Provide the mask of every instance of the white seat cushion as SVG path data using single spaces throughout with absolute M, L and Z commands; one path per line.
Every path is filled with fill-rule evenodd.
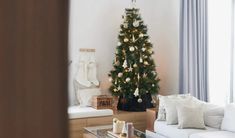
M 193 134 L 188 138 L 235 138 L 235 133 L 226 131 L 215 131 L 211 132 L 205 132 Z
M 91 107 L 82 107 L 76 106 L 72 106 L 68 108 L 68 113 L 69 119 L 81 118 L 96 117 L 105 116 L 109 116 L 113 115 L 113 110 L 109 109 L 107 109 L 97 110 Z
M 176 125 L 167 125 L 166 121 L 155 121 L 154 124 L 154 130 L 155 132 L 168 138 L 189 138 L 190 135 L 195 133 L 211 131 L 216 131 L 219 129 L 217 129 L 206 127 L 206 129 L 178 129 L 178 126 Z

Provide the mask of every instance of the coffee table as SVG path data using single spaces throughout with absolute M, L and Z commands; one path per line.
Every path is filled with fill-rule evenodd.
M 108 135 L 108 131 L 112 131 L 112 125 L 102 125 L 102 126 L 86 127 L 84 128 L 84 132 L 83 137 L 86 138 L 116 138 L 118 137 Z M 146 138 L 146 137 L 145 133 L 140 131 L 136 129 L 135 128 L 134 133 L 136 137 L 137 138 Z

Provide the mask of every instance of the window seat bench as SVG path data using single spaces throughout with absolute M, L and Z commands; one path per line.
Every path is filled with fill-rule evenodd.
M 82 138 L 83 136 L 83 128 L 86 127 L 91 126 L 108 125 L 112 124 L 112 122 L 113 118 L 117 118 L 121 120 L 123 120 L 127 122 L 133 122 L 135 128 L 139 129 L 140 130 L 145 130 L 146 126 L 146 112 L 133 112 L 119 111 L 115 114 L 113 114 L 113 111 L 109 109 L 97 110 L 90 107 L 82 107 L 74 106 L 68 108 L 69 130 L 69 138 Z

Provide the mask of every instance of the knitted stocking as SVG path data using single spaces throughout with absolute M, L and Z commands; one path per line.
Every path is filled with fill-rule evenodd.
M 88 80 L 96 86 L 99 86 L 99 81 L 97 79 L 97 71 L 95 57 L 94 53 L 91 53 L 90 56 L 90 58 L 88 66 Z

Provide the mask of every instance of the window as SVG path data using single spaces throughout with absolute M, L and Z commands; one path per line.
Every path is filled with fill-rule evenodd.
M 223 105 L 229 102 L 229 100 L 231 89 L 231 80 L 233 79 L 232 74 L 233 70 L 232 69 L 232 54 L 233 56 L 232 49 L 232 27 L 233 23 L 232 22 L 232 1 L 234 0 L 208 0 L 208 42 L 209 46 L 208 51 L 208 65 L 209 71 L 208 69 L 209 77 L 208 75 L 209 81 L 209 101 L 212 103 L 216 104 Z

